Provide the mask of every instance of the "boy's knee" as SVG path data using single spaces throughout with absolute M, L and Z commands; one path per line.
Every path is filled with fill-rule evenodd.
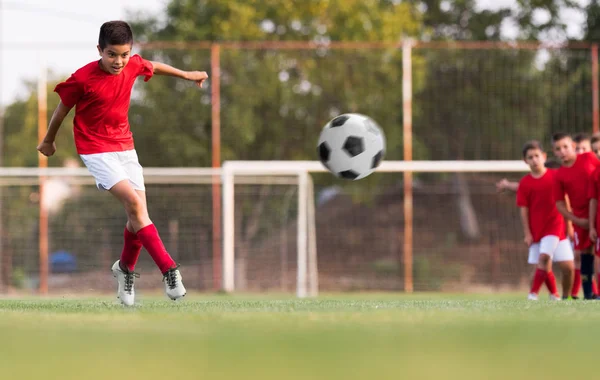
M 131 218 L 138 219 L 144 215 L 145 213 L 145 206 L 141 199 L 132 199 L 131 201 L 127 202 L 126 207 L 128 216 Z
M 544 270 L 550 270 L 551 268 L 551 257 L 545 254 L 541 254 L 538 261 L 538 268 Z

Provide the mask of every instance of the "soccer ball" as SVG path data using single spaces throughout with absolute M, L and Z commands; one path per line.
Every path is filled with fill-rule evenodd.
M 318 143 L 317 150 L 320 161 L 330 172 L 339 177 L 352 180 L 362 179 L 372 173 L 384 157 L 385 151 L 385 138 L 382 131 L 375 121 L 365 115 L 353 113 L 348 113 L 336 117 L 326 124 L 321 133 Z

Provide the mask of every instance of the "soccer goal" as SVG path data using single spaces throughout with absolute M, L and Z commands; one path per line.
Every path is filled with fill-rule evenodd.
M 528 278 L 518 214 L 513 195 L 496 193 L 495 182 L 504 177 L 517 181 L 528 169 L 522 161 L 386 161 L 368 178 L 358 181 L 338 180 L 315 161 L 227 161 L 221 169 L 199 168 L 146 168 L 145 173 L 150 212 L 168 249 L 182 266 L 186 287 L 211 292 L 218 283 L 226 292 L 263 292 L 294 293 L 300 297 L 315 296 L 321 291 L 385 291 L 494 289 L 521 286 Z M 98 191 L 86 169 L 80 168 L 0 168 L 0 231 L 0 282 L 16 289 L 37 291 L 44 281 L 51 293 L 65 293 L 82 288 L 91 293 L 112 293 L 114 285 L 106 270 L 120 254 L 125 217 L 119 205 L 105 192 Z M 148 255 L 143 254 L 138 269 L 143 273 L 138 283 L 140 293 L 160 289 L 160 279 Z
M 436 240 L 435 233 L 441 234 L 448 242 L 435 250 L 455 251 L 463 255 L 453 259 L 457 262 L 469 259 L 459 246 L 458 240 L 465 239 L 465 251 L 483 251 L 483 261 L 490 262 L 489 281 L 502 283 L 501 245 L 518 239 L 518 217 L 510 197 L 502 198 L 495 193 L 495 182 L 502 177 L 513 175 L 513 181 L 529 169 L 522 161 L 384 161 L 373 176 L 384 180 L 379 185 L 357 182 L 353 183 L 332 177 L 318 161 L 228 161 L 223 166 L 223 290 L 230 292 L 236 290 L 237 241 L 236 220 L 244 217 L 244 209 L 237 204 L 238 186 L 248 183 L 246 178 L 291 178 L 293 182 L 279 182 L 297 186 L 296 247 L 296 292 L 298 297 L 318 295 L 320 278 L 325 277 L 328 290 L 370 290 L 402 288 L 412 291 L 415 280 L 428 282 L 427 275 L 435 276 L 436 270 L 427 270 L 429 259 L 420 255 L 414 268 L 414 251 L 420 252 Z M 392 215 L 389 226 L 373 226 L 368 219 L 376 219 L 381 212 L 375 203 L 378 197 L 396 198 L 394 209 L 401 205 L 401 215 Z M 432 220 L 441 219 L 440 212 L 457 228 L 438 227 L 436 223 L 422 223 L 422 215 L 430 214 Z M 492 215 L 491 222 L 488 214 L 478 218 L 477 206 L 485 208 L 494 205 L 509 214 L 497 213 Z M 444 203 L 428 201 L 437 196 L 453 197 L 454 201 Z M 314 175 L 321 175 L 317 200 L 315 196 Z M 340 220 L 334 215 L 343 216 L 349 218 L 367 214 L 363 220 Z M 327 276 L 318 271 L 318 262 L 325 263 Z M 317 246 L 326 248 L 325 254 L 318 259 Z M 371 261 L 364 248 L 376 250 Z M 457 263 L 453 270 L 457 277 L 463 277 Z M 510 238 L 504 238 L 503 226 L 508 225 Z M 336 224 L 332 226 L 324 222 L 333 216 Z M 349 192 L 343 188 L 350 185 L 351 200 L 345 199 Z M 343 242 L 360 238 L 354 246 Z M 419 212 L 413 213 L 413 207 L 418 207 Z M 413 172 L 417 179 L 413 185 Z M 518 265 L 510 262 L 509 267 Z M 413 240 L 418 244 L 413 248 Z M 372 268 L 374 273 L 367 274 Z M 419 288 L 428 288 L 420 284 Z
M 315 295 L 318 288 L 316 273 L 314 215 L 311 179 L 307 172 L 257 173 L 235 170 L 229 173 L 235 178 L 235 234 L 232 239 L 222 237 L 221 201 L 223 170 L 208 168 L 146 168 L 144 171 L 150 215 L 157 226 L 167 249 L 181 265 L 186 285 L 190 290 L 213 291 L 223 278 L 235 278 L 235 286 L 223 286 L 227 291 L 296 293 L 301 296 Z M 98 191 L 86 168 L 79 167 L 64 168 L 0 168 L 0 219 L 3 238 L 0 242 L 0 282 L 16 290 L 64 293 L 83 286 L 90 293 L 114 292 L 114 284 L 107 271 L 120 254 L 125 217 L 121 207 L 107 192 Z M 160 291 L 160 279 L 148 255 L 142 254 L 136 270 L 143 274 L 137 282 L 139 291 Z M 223 246 L 235 246 L 235 262 L 222 268 Z

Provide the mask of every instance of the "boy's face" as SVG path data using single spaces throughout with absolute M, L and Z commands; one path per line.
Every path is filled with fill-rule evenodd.
M 120 74 L 129 61 L 132 47 L 130 43 L 125 45 L 108 45 L 102 50 L 98 45 L 98 50 L 100 54 L 101 58 L 101 66 L 103 70 L 111 74 L 116 75 Z
M 597 157 L 600 158 L 600 141 L 596 141 L 596 142 L 592 144 L 592 150 Z
M 524 160 L 529 166 L 532 172 L 540 172 L 544 169 L 544 165 L 547 157 L 545 153 L 538 149 L 529 149 L 526 153 Z
M 589 140 L 583 140 L 578 143 L 576 143 L 576 149 L 575 149 L 577 154 L 580 154 L 592 151 L 591 145 L 591 141 Z
M 577 154 L 575 150 L 575 144 L 570 137 L 566 137 L 553 143 L 553 150 L 556 157 L 561 160 L 562 163 L 568 163 L 575 160 Z

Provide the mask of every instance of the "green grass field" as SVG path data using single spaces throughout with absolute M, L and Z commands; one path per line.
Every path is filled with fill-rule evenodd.
M 323 297 L 313 300 L 297 300 L 292 298 L 268 296 L 193 296 L 178 304 L 159 298 L 142 298 L 135 308 L 125 309 L 109 298 L 63 299 L 0 299 L 0 379 L 142 379 L 495 379 L 564 379 L 581 377 L 594 378 L 600 353 L 600 301 L 534 302 L 522 301 L 523 295 L 404 295 L 361 294 Z

